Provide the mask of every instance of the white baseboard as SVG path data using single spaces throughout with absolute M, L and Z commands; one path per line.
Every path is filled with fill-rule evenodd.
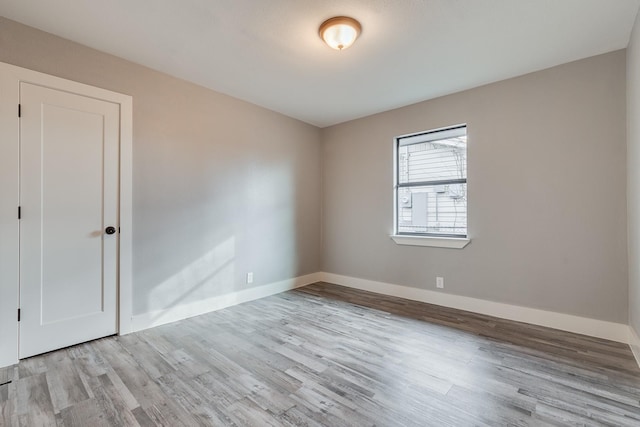
M 629 345 L 639 366 L 640 366 L 640 337 L 633 327 L 629 325 Z
M 145 313 L 133 316 L 131 326 L 133 332 L 185 319 L 265 297 L 321 281 L 321 273 L 313 273 L 311 274 L 239 291 L 169 308 Z
M 624 343 L 629 343 L 629 329 L 628 325 L 531 308 L 468 297 L 380 282 L 329 273 L 324 272 L 320 274 L 322 281 L 362 290 L 463 310 L 510 320 L 537 325 Z M 640 347 L 637 348 L 636 358 L 640 353 Z

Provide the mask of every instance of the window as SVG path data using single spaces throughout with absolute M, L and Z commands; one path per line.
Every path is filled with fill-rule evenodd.
M 467 239 L 467 160 L 466 153 L 467 143 L 466 124 L 396 138 L 395 145 L 395 209 L 395 233 L 396 237 L 405 236 L 456 238 Z

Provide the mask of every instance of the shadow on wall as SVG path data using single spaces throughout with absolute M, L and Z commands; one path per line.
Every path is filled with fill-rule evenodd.
M 232 176 L 216 182 L 206 181 L 205 189 L 199 191 L 188 188 L 165 188 L 155 211 L 152 224 L 141 224 L 141 228 L 148 237 L 145 242 L 146 249 L 137 253 L 137 267 L 143 266 L 142 271 L 137 272 L 134 284 L 134 315 L 159 311 L 152 321 L 160 321 L 165 314 L 161 311 L 297 276 L 300 272 L 299 246 L 296 229 L 302 215 L 297 193 L 303 190 L 298 183 L 294 167 L 288 162 L 273 160 L 269 162 L 245 162 L 243 171 L 233 171 Z M 246 272 L 254 272 L 256 279 L 251 285 L 246 283 Z M 172 193 L 178 201 L 170 201 Z
M 214 286 L 221 294 L 233 292 L 234 288 L 235 267 L 234 263 L 235 255 L 235 237 L 230 237 L 210 251 L 158 285 L 153 289 L 148 298 L 149 306 L 166 308 L 178 306 L 203 287 Z M 155 321 L 161 320 L 164 314 L 160 313 L 151 320 Z

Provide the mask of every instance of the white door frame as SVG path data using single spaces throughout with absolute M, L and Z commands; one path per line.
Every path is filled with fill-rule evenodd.
M 19 232 L 18 212 L 20 179 L 20 128 L 18 115 L 19 93 L 20 81 L 120 104 L 120 160 L 119 223 L 120 229 L 118 255 L 118 333 L 122 335 L 132 331 L 131 321 L 132 317 L 132 97 L 0 62 L 0 367 L 8 366 L 18 362 L 19 325 L 17 315 L 19 300 Z

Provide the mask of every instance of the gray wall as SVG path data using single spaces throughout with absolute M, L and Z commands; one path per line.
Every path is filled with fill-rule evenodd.
M 618 51 L 323 129 L 323 243 L 323 271 L 435 291 L 435 276 L 445 276 L 445 292 L 623 323 L 627 323 L 628 308 L 625 145 L 625 51 Z M 467 122 L 468 126 L 468 207 L 471 244 L 462 250 L 398 246 L 389 237 L 392 231 L 392 149 L 395 136 Z
M 320 131 L 314 127 L 281 115 L 5 19 L 0 17 L 0 61 L 119 92 L 132 95 L 134 104 L 133 158 L 134 270 L 134 315 L 318 271 L 320 267 L 320 226 L 321 154 Z M 251 285 L 245 285 L 245 273 L 254 271 L 256 281 Z
M 255 286 L 320 270 L 434 290 L 436 274 L 445 277 L 446 292 L 626 323 L 628 310 L 625 172 L 625 51 L 611 53 L 331 127 L 323 130 L 25 26 L 0 17 L 0 61 L 132 95 L 134 102 L 134 310 L 138 314 L 246 288 L 244 273 L 255 272 Z M 469 124 L 469 226 L 472 243 L 462 250 L 398 246 L 388 237 L 392 229 L 392 141 L 395 136 L 464 122 Z M 639 124 L 631 119 L 638 115 L 638 25 L 630 58 L 629 136 L 630 162 L 636 166 L 640 160 Z M 638 175 L 630 167 L 630 259 L 640 238 L 640 201 L 637 196 Z M 640 330 L 640 275 L 631 262 L 632 319 Z M 321 206 L 324 222 L 321 236 Z M 321 196 L 321 174 L 325 187 Z
M 627 186 L 628 226 L 629 240 L 628 245 L 629 279 L 629 324 L 640 334 L 640 201 L 640 13 L 637 18 L 627 51 L 627 116 L 628 120 L 627 137 Z

